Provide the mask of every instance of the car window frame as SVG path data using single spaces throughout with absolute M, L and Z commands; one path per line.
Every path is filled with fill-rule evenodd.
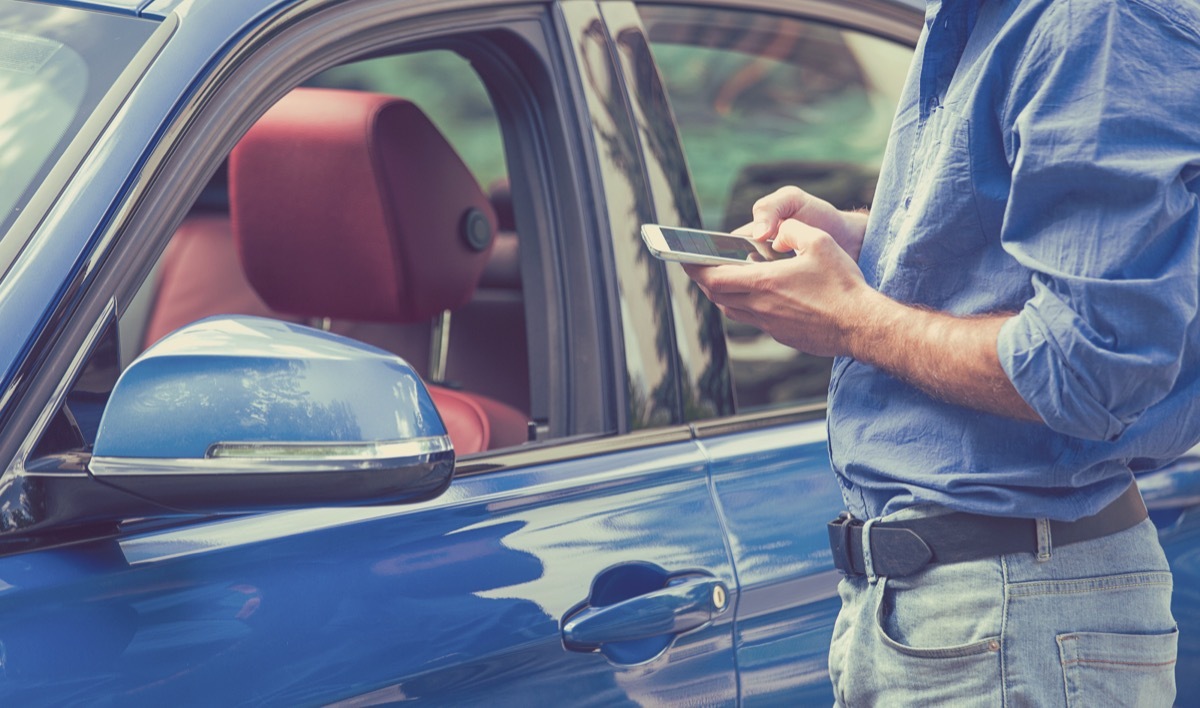
M 616 417 L 602 366 L 594 366 L 608 326 L 597 313 L 594 248 L 587 246 L 566 253 L 556 235 L 577 232 L 595 242 L 597 228 L 575 196 L 586 191 L 569 185 L 592 180 L 584 170 L 569 115 L 574 108 L 558 99 L 570 60 L 563 57 L 547 6 L 533 3 L 500 7 L 481 2 L 461 2 L 438 12 L 376 0 L 337 4 L 322 0 L 301 3 L 238 39 L 211 67 L 152 150 L 116 212 L 93 245 L 87 266 L 78 272 L 34 346 L 34 352 L 23 360 L 16 384 L 5 392 L 11 405 L 2 411 L 9 434 L 0 437 L 0 455 L 15 461 L 19 446 L 43 434 L 36 420 L 51 418 L 56 406 L 53 394 L 69 371 L 82 369 L 77 356 L 87 337 L 107 322 L 109 302 L 124 303 L 134 296 L 202 187 L 241 134 L 285 92 L 324 68 L 400 45 L 415 46 L 424 41 L 512 27 L 522 21 L 532 35 L 514 40 L 536 43 L 550 81 L 537 96 L 527 96 L 512 111 L 528 110 L 542 133 L 540 144 L 525 140 L 509 145 L 510 130 L 503 128 L 510 167 L 519 160 L 531 166 L 534 185 L 517 199 L 518 229 L 536 229 L 538 246 L 523 258 L 523 273 L 531 257 L 547 292 L 544 302 L 552 312 L 544 325 L 552 379 L 551 416 L 557 406 L 557 437 L 514 450 L 481 453 L 460 470 L 464 476 L 520 465 L 592 455 L 598 447 L 613 450 L 660 444 L 665 436 L 660 433 L 612 442 Z M 503 69 L 518 77 L 528 68 L 512 65 Z M 687 439 L 677 431 L 667 439 Z M 356 39 L 337 44 L 347 34 Z M 570 367 L 571 361 L 592 362 Z
M 635 3 L 628 0 L 616 0 L 601 6 L 613 43 L 631 114 L 637 126 L 650 202 L 654 213 L 650 223 L 672 223 L 700 228 L 700 212 L 692 178 L 667 92 L 651 53 L 648 36 Z M 677 413 L 683 423 L 731 415 L 736 412 L 735 397 L 727 348 L 719 311 L 676 264 L 657 262 L 666 279 L 680 405 Z M 664 181 L 670 189 L 661 187 Z

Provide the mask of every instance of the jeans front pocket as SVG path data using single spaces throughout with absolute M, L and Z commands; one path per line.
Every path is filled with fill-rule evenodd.
M 943 578 L 880 578 L 874 626 L 878 642 L 873 681 L 880 691 L 873 699 L 891 705 L 993 706 L 999 704 L 1002 597 L 1000 582 L 994 582 L 988 587 L 969 582 L 953 582 Z M 945 570 L 954 570 L 947 566 L 939 569 L 937 575 L 948 575 Z M 964 572 L 968 580 L 973 573 Z
M 1105 706 L 1170 707 L 1174 701 L 1175 691 L 1174 671 L 1177 653 L 1178 630 L 1165 633 L 1153 634 L 1137 634 L 1094 632 L 1080 632 L 1057 635 L 1068 707 L 1075 708 Z
M 898 588 L 899 582 L 895 579 L 882 578 L 880 582 L 889 584 L 880 589 L 879 603 L 876 610 L 876 622 L 881 641 L 896 652 L 909 657 L 927 659 L 955 659 L 998 652 L 1000 648 L 1000 638 L 998 630 L 988 618 L 991 608 L 982 605 L 992 604 L 992 599 L 986 595 L 975 595 L 969 592 L 929 592 L 935 588 Z M 914 631 L 906 631 L 903 627 L 911 627 Z M 934 595 L 944 595 L 940 600 Z

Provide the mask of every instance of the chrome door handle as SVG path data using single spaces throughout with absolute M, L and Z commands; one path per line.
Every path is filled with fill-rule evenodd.
M 564 622 L 562 631 L 565 648 L 575 651 L 593 651 L 605 644 L 634 641 L 666 635 L 677 635 L 703 626 L 724 610 L 728 603 L 728 590 L 722 582 L 712 577 L 693 575 L 677 578 L 665 587 L 606 606 L 584 608 Z

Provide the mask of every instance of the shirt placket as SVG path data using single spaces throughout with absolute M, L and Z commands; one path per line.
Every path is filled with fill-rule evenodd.
M 931 4 L 926 41 L 921 61 L 917 118 L 911 152 L 902 195 L 889 221 L 884 244 L 880 252 L 877 285 L 882 285 L 890 273 L 892 262 L 892 253 L 898 237 L 911 217 L 910 207 L 916 186 L 924 176 L 925 167 L 940 147 L 941 137 L 940 121 L 944 98 L 964 49 L 977 12 L 977 4 L 972 0 L 955 1 L 949 0 L 936 6 Z

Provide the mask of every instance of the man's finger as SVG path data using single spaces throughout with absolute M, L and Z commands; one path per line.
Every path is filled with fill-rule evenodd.
M 746 276 L 753 275 L 748 271 L 755 266 L 747 265 L 720 265 L 718 266 L 687 266 L 686 271 L 690 278 L 697 283 L 710 299 L 715 299 L 728 294 L 750 292 L 752 279 Z
M 781 222 L 792 217 L 802 209 L 805 202 L 809 197 L 803 190 L 794 186 L 785 186 L 766 196 L 756 201 L 752 208 L 753 222 L 752 237 L 758 240 L 765 240 L 776 236 Z
M 810 247 L 814 239 L 825 238 L 831 238 L 827 232 L 803 222 L 793 219 L 788 219 L 780 225 L 771 247 L 780 252 L 793 251 L 800 253 L 806 252 Z
M 717 305 L 721 312 L 728 318 L 737 322 L 747 324 L 762 329 L 762 325 L 757 314 L 752 311 L 734 306 L 722 305 Z
M 790 216 L 795 209 L 797 195 L 801 191 L 794 187 L 784 187 L 756 201 L 752 207 L 752 213 L 753 219 L 750 236 L 756 240 L 764 240 L 774 237 L 781 222 Z

